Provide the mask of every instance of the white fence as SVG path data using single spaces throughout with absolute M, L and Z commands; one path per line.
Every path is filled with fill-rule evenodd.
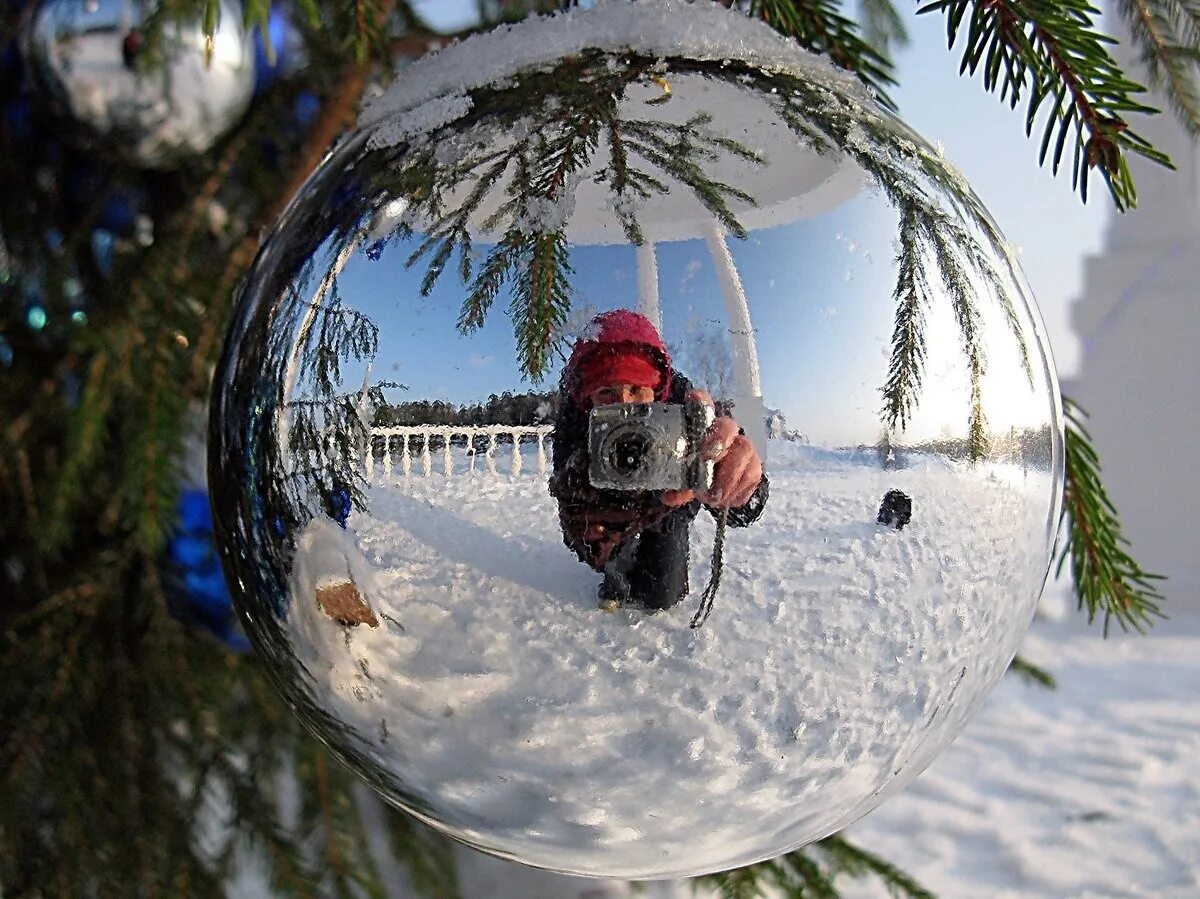
M 425 477 L 430 477 L 438 466 L 447 478 L 456 474 L 454 450 L 465 450 L 469 459 L 468 472 L 474 473 L 480 460 L 482 469 L 489 475 L 498 475 L 497 456 L 498 447 L 505 447 L 499 454 L 507 456 L 508 472 L 513 477 L 519 476 L 523 470 L 522 444 L 532 447 L 536 442 L 536 460 L 538 475 L 545 476 L 548 468 L 546 441 L 555 428 L 551 425 L 525 426 L 502 425 L 454 426 L 417 425 L 370 428 L 370 439 L 364 461 L 368 480 L 380 469 L 384 480 L 400 475 L 405 478 L 412 477 L 416 466 Z M 440 457 L 440 466 L 435 465 L 435 455 Z M 435 442 L 441 445 L 435 450 L 430 446 Z M 462 446 L 455 446 L 456 440 L 461 440 Z

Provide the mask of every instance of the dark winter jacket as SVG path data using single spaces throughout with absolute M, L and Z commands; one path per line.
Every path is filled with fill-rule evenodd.
M 553 474 L 550 480 L 550 493 L 557 499 L 564 542 L 581 560 L 597 570 L 601 569 L 623 543 L 639 533 L 663 525 L 669 517 L 678 516 L 689 522 L 697 515 L 702 505 L 698 500 L 679 507 L 669 507 L 662 504 L 659 491 L 616 491 L 593 488 L 588 480 L 588 413 L 573 402 L 565 380 L 559 403 L 559 413 L 552 439 Z M 756 492 L 745 505 L 728 510 L 727 524 L 734 527 L 744 527 L 754 522 L 761 514 L 768 496 L 769 485 L 765 475 Z M 692 386 L 687 378 L 670 368 L 666 402 L 682 404 Z M 603 525 L 605 532 L 599 539 L 584 540 L 585 529 L 596 524 Z

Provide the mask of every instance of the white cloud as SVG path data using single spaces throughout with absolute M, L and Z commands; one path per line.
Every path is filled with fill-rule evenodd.
M 702 262 L 698 259 L 693 259 L 687 263 L 680 284 L 680 291 L 687 292 L 692 289 L 692 283 L 702 267 Z

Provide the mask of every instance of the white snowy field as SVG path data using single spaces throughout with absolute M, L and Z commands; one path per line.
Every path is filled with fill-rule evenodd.
M 864 813 L 921 770 L 982 700 L 1016 649 L 1033 610 L 1045 562 L 1050 486 L 1047 476 L 931 465 L 885 472 L 786 447 L 771 448 L 772 497 L 760 522 L 729 532 L 725 579 L 710 621 L 698 632 L 686 627 L 706 579 L 714 527 L 704 513 L 692 529 L 692 596 L 666 614 L 600 613 L 594 608 L 597 577 L 562 546 L 555 508 L 538 476 L 412 479 L 374 485 L 366 513 L 352 516 L 348 530 L 315 523 L 300 541 L 288 624 L 314 700 L 347 725 L 343 744 L 378 761 L 396 792 L 469 841 L 562 870 L 662 878 L 749 863 L 840 827 Z M 385 622 L 347 632 L 319 612 L 312 598 L 315 584 L 348 571 Z M 893 486 L 914 496 L 914 522 L 900 533 L 874 523 L 879 498 Z
M 1030 899 L 1146 897 L 1193 899 L 1200 889 L 1200 603 L 1180 604 L 1147 635 L 1113 633 L 1107 640 L 1075 610 L 1068 583 L 1049 585 L 1039 614 L 1021 647 L 1022 655 L 1052 671 L 1059 687 L 1051 692 L 1007 676 L 950 747 L 908 787 L 846 830 L 846 836 L 902 867 L 942 899 Z M 636 895 L 630 884 L 569 878 L 521 867 L 466 850 L 459 855 L 463 899 L 614 899 Z M 706 899 L 686 881 L 650 883 L 644 899 Z M 845 899 L 883 899 L 887 892 L 874 881 L 839 881 Z
M 1106 641 L 1098 624 L 1088 626 L 1066 584 L 1053 584 L 1042 602 L 1047 614 L 1036 619 L 1019 652 L 1058 678 L 1058 690 L 1048 691 L 1007 677 L 951 747 L 900 795 L 848 829 L 848 835 L 898 863 L 941 897 L 1159 897 L 1169 899 L 1200 896 L 1200 601 L 1183 599 L 1148 635 L 1112 633 Z M 846 897 L 883 897 L 882 889 L 854 889 Z

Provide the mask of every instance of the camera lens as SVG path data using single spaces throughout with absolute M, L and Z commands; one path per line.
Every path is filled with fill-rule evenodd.
M 609 466 L 617 473 L 628 476 L 638 471 L 642 465 L 650 448 L 650 439 L 645 433 L 633 433 L 621 435 L 611 443 L 608 455 Z

